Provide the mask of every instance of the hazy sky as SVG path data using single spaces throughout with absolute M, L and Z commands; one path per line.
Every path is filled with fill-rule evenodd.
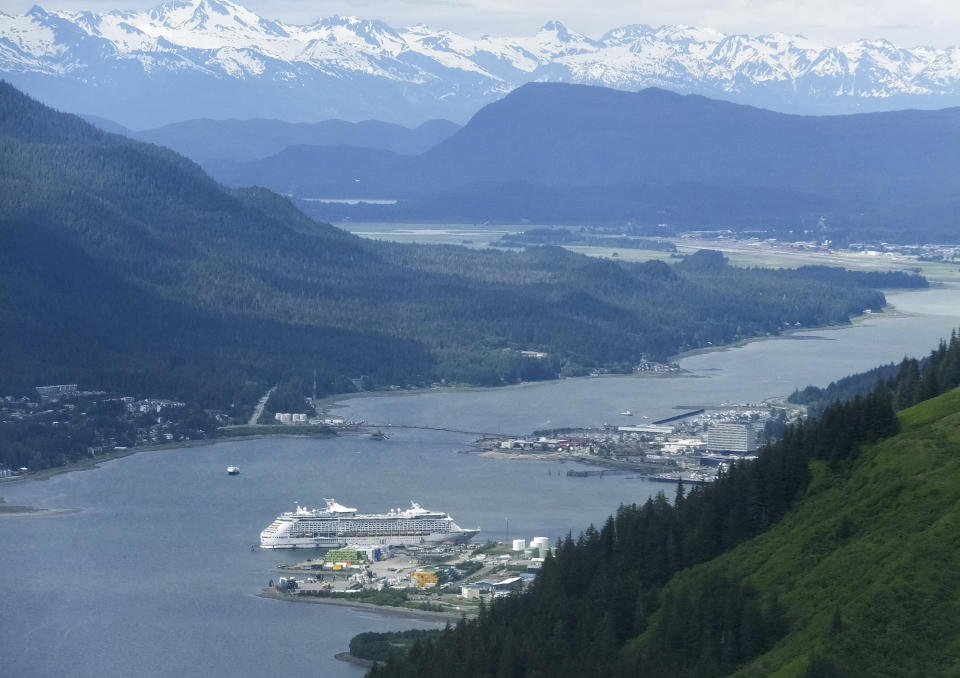
M 292 23 L 307 23 L 319 17 L 340 14 L 382 19 L 394 27 L 423 23 L 477 37 L 485 33 L 517 35 L 530 34 L 548 20 L 558 19 L 571 29 L 597 38 L 609 28 L 632 23 L 661 24 L 677 23 L 713 27 L 727 33 L 758 33 L 775 32 L 797 33 L 830 44 L 862 38 L 884 37 L 903 46 L 929 45 L 936 46 L 960 45 L 960 0 L 648 0 L 642 3 L 619 0 L 324 0 L 245 0 L 239 2 L 265 17 Z M 8 13 L 22 13 L 36 2 L 46 9 L 90 9 L 95 10 L 148 8 L 160 4 L 157 0 L 4 0 L 0 5 Z

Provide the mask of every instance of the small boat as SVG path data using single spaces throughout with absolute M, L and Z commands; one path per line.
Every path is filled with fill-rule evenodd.
M 227 474 L 230 475 L 238 475 L 240 471 L 239 467 L 235 466 L 228 466 L 226 470 Z
M 629 410 L 625 410 L 620 412 L 619 411 L 619 415 L 624 416 L 633 416 L 633 412 Z

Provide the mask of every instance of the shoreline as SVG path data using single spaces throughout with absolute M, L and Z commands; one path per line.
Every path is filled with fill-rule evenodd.
M 612 373 L 561 378 L 495 386 L 483 386 L 477 387 L 462 385 L 364 392 L 332 395 L 314 401 L 321 411 L 342 409 L 349 400 L 393 396 L 405 397 L 435 393 L 466 392 L 482 392 L 535 387 L 540 385 L 570 380 L 598 379 L 620 377 L 631 377 L 643 379 L 702 378 L 701 376 L 682 368 L 674 372 L 626 373 L 622 374 Z M 773 340 L 809 340 L 832 341 L 828 338 L 802 335 L 808 333 L 848 328 L 868 322 L 876 318 L 891 318 L 908 316 L 913 314 L 900 311 L 894 306 L 887 305 L 878 313 L 853 316 L 848 322 L 827 325 L 793 328 L 776 335 L 769 335 L 750 337 L 726 344 L 696 348 L 670 355 L 666 361 L 677 362 L 685 358 L 742 347 L 755 342 Z
M 675 372 L 665 373 L 610 373 L 572 377 L 567 377 L 494 386 L 473 386 L 463 385 L 362 392 L 331 395 L 315 401 L 317 405 L 322 411 L 339 409 L 345 406 L 345 402 L 350 400 L 385 397 L 407 397 L 434 393 L 438 394 L 464 392 L 484 392 L 537 387 L 546 384 L 552 384 L 567 381 L 621 377 L 632 377 L 640 379 L 656 379 L 681 377 L 690 378 L 699 378 L 698 376 L 681 369 Z
M 402 617 L 420 621 L 439 621 L 457 622 L 467 615 L 463 613 L 420 610 L 402 607 L 380 605 L 340 598 L 324 598 L 312 596 L 293 596 L 281 593 L 272 588 L 266 588 L 254 595 L 261 598 L 286 602 L 327 605 L 334 605 L 368 611 L 390 616 Z
M 45 508 L 39 508 L 31 506 L 6 504 L 4 498 L 0 497 L 0 520 L 7 518 L 21 518 L 50 517 L 80 513 L 84 509 L 74 508 L 57 509 Z
M 621 474 L 636 474 L 628 477 L 651 482 L 658 482 L 662 479 L 649 469 L 641 467 L 631 462 L 619 461 L 621 460 L 579 456 L 567 456 L 562 453 L 542 452 L 527 453 L 493 450 L 487 450 L 477 455 L 489 458 L 504 460 L 529 460 L 562 464 L 567 463 L 577 463 L 587 466 L 600 468 L 605 471 L 612 471 Z M 699 483 L 704 481 L 687 478 L 683 478 L 683 483 Z M 674 483 L 681 478 L 672 478 L 668 479 Z
M 354 399 L 377 398 L 391 396 L 411 396 L 435 393 L 499 391 L 505 389 L 530 388 L 567 380 L 596 379 L 619 377 L 632 377 L 640 379 L 703 378 L 682 368 L 677 372 L 587 375 L 488 387 L 473 387 L 464 385 L 376 391 L 331 395 L 314 401 L 318 411 L 336 410 L 347 407 L 347 402 Z M 237 436 L 223 436 L 201 440 L 181 441 L 133 447 L 125 450 L 113 451 L 62 466 L 46 469 L 14 478 L 0 480 L 0 489 L 7 483 L 21 482 L 28 479 L 46 480 L 59 474 L 96 469 L 101 464 L 141 452 L 186 448 L 217 444 L 222 442 L 254 440 L 276 437 L 332 437 L 327 433 L 298 433 L 292 432 L 268 432 Z M 754 342 L 770 340 L 830 340 L 822 337 L 803 337 L 803 333 L 848 328 L 867 322 L 872 319 L 907 316 L 912 314 L 900 311 L 894 306 L 885 306 L 881 313 L 855 316 L 846 323 L 813 327 L 794 328 L 775 335 L 751 337 L 729 344 L 697 348 L 672 355 L 667 359 L 671 362 L 678 362 L 684 358 L 739 348 Z M 35 509 L 42 512 L 49 509 Z
M 334 655 L 335 659 L 349 663 L 366 668 L 372 668 L 378 665 L 382 665 L 382 662 L 360 658 L 353 655 L 348 651 L 346 652 L 341 652 Z
M 685 358 L 692 357 L 714 352 L 720 352 L 742 347 L 752 343 L 760 341 L 793 340 L 806 340 L 833 341 L 829 338 L 814 336 L 805 336 L 805 333 L 820 332 L 854 327 L 867 322 L 875 318 L 891 318 L 907 316 L 911 314 L 899 311 L 893 306 L 885 306 L 879 313 L 863 314 L 851 317 L 848 322 L 828 325 L 795 328 L 784 331 L 776 335 L 768 335 L 745 338 L 729 344 L 691 349 L 671 356 L 667 359 L 672 362 L 677 362 Z
M 11 478 L 0 480 L 0 489 L 7 483 L 13 484 L 29 480 L 37 480 L 44 481 L 61 474 L 79 471 L 85 471 L 97 469 L 102 464 L 142 452 L 158 451 L 210 446 L 222 443 L 264 439 L 282 437 L 291 437 L 328 438 L 337 436 L 324 433 L 263 433 L 239 436 L 223 436 L 199 440 L 179 441 L 157 444 L 131 447 L 121 450 L 115 450 L 60 466 L 40 470 Z M 0 496 L 0 504 L 4 500 Z

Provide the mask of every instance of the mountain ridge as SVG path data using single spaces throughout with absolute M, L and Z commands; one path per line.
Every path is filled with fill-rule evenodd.
M 262 188 L 227 189 L 203 172 L 200 166 L 168 149 L 99 130 L 77 116 L 57 113 L 0 81 L 0 228 L 3 299 L 0 309 L 0 392 L 21 393 L 40 383 L 82 383 L 88 388 L 176 398 L 221 409 L 227 402 L 246 409 L 272 384 L 303 393 L 305 375 L 317 372 L 319 394 L 342 393 L 392 385 L 426 385 L 436 382 L 492 385 L 584 374 L 595 368 L 626 372 L 644 355 L 662 359 L 681 350 L 777 332 L 788 327 L 846 322 L 865 307 L 881 311 L 885 298 L 856 273 L 840 273 L 849 284 L 841 286 L 817 272 L 735 269 L 718 256 L 696 255 L 679 264 L 601 261 L 551 246 L 516 252 L 390 243 L 364 239 L 306 217 L 286 199 Z M 924 284 L 920 278 L 891 276 L 888 286 Z M 548 353 L 542 360 L 524 355 L 527 349 Z M 756 286 L 769 292 L 758 299 Z
M 555 81 L 599 85 L 629 90 L 653 86 L 723 98 L 785 111 L 828 113 L 915 107 L 939 108 L 960 102 L 960 48 L 901 47 L 880 38 L 831 47 L 805 38 L 778 33 L 757 36 L 727 35 L 709 28 L 636 24 L 612 28 L 596 40 L 571 30 L 558 21 L 548 22 L 533 36 L 471 38 L 421 25 L 398 29 L 376 19 L 334 16 L 299 26 L 266 19 L 244 7 L 224 0 L 191 0 L 164 4 L 147 11 L 74 12 L 48 11 L 36 6 L 20 17 L 0 13 L 0 70 L 15 84 L 51 104 L 114 119 L 128 127 L 150 127 L 196 117 L 253 117 L 281 117 L 295 121 L 376 118 L 409 125 L 437 116 L 463 123 L 475 110 L 529 81 Z M 169 89 L 169 100 L 137 99 L 159 86 Z
M 327 146 L 348 145 L 362 148 L 379 149 L 403 155 L 415 155 L 430 149 L 458 130 L 459 126 L 447 120 L 431 119 L 413 128 L 375 120 L 352 122 L 336 119 L 313 123 L 291 123 L 273 119 L 220 120 L 202 119 L 187 120 L 151 129 L 132 131 L 112 121 L 94 116 L 80 116 L 106 131 L 120 133 L 138 140 L 165 146 L 199 163 L 223 160 L 246 161 L 268 157 L 297 145 Z
M 685 192 L 695 205 L 727 194 L 727 208 L 702 212 L 694 222 L 699 227 L 739 227 L 752 204 L 765 206 L 750 223 L 790 219 L 798 229 L 808 229 L 825 219 L 830 224 L 871 223 L 887 209 L 902 214 L 908 206 L 946 213 L 960 186 L 960 108 L 869 113 L 843 116 L 800 116 L 653 88 L 633 93 L 599 87 L 561 83 L 528 83 L 477 112 L 467 125 L 419 156 L 400 156 L 384 151 L 344 147 L 294 146 L 275 156 L 244 163 L 206 163 L 206 170 L 230 186 L 260 185 L 301 198 L 398 200 L 397 205 L 345 207 L 317 204 L 309 212 L 326 219 L 386 220 L 427 219 L 501 220 L 506 223 L 568 223 L 572 221 L 689 225 L 676 217 L 684 201 L 667 189 L 702 186 L 704 190 Z M 543 191 L 575 191 L 596 206 L 592 213 L 570 203 L 570 217 L 559 222 L 554 200 Z M 474 201 L 469 214 L 451 197 L 453 191 L 480 197 L 480 186 L 515 187 L 487 192 L 486 205 Z M 513 215 L 499 209 L 510 196 L 526 193 Z M 768 200 L 772 194 L 784 197 L 784 206 Z

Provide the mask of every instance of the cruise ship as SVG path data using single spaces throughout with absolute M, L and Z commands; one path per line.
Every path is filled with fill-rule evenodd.
M 325 499 L 325 509 L 310 509 L 298 505 L 295 511 L 283 513 L 260 533 L 260 547 L 266 549 L 297 548 L 333 548 L 350 545 L 360 547 L 428 545 L 446 542 L 462 543 L 469 541 L 480 529 L 463 529 L 456 524 L 449 514 L 426 510 L 413 501 L 408 509 L 392 509 L 382 514 L 358 514 L 356 509 L 343 506 L 332 499 Z

